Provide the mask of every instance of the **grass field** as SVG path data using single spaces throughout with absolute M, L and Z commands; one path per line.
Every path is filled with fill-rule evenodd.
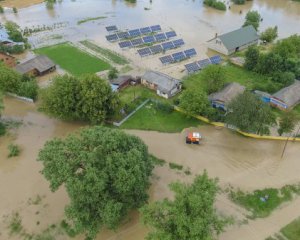
M 127 59 L 112 51 L 108 49 L 104 48 L 101 47 L 87 40 L 82 41 L 80 43 L 86 47 L 102 55 L 113 62 L 114 63 L 121 65 L 124 65 L 129 63 Z
M 164 132 L 181 132 L 185 128 L 194 126 L 198 126 L 202 124 L 199 120 L 192 118 L 187 118 L 184 114 L 174 111 L 167 113 L 163 111 L 157 109 L 154 105 L 156 103 L 149 103 L 139 110 L 129 119 L 121 126 L 124 129 L 131 129 L 150 130 Z
M 295 220 L 282 229 L 281 228 L 281 232 L 287 239 L 292 240 L 299 240 L 300 238 L 300 218 L 299 218 Z
M 90 55 L 78 49 L 67 43 L 55 45 L 54 46 L 46 47 L 35 50 L 36 53 L 46 55 L 62 68 L 70 73 L 74 75 L 79 75 L 87 73 L 94 73 L 105 70 L 109 69 L 110 65 L 106 62 L 100 59 Z

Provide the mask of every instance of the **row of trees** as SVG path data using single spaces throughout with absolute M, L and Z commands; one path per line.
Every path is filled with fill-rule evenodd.
M 153 228 L 147 239 L 157 240 L 176 239 L 188 240 L 209 239 L 222 231 L 226 221 L 218 216 L 214 207 L 215 198 L 218 191 L 217 180 L 208 178 L 207 173 L 197 177 L 191 185 L 177 183 L 171 184 L 171 189 L 175 194 L 174 201 L 166 200 L 145 205 L 148 199 L 148 192 L 153 165 L 152 157 L 148 152 L 146 145 L 138 138 L 118 130 L 98 126 L 81 130 L 78 134 L 72 134 L 64 140 L 54 139 L 46 143 L 44 147 L 39 153 L 38 160 L 42 162 L 44 167 L 42 173 L 49 182 L 52 191 L 56 191 L 63 185 L 67 190 L 70 199 L 70 203 L 65 210 L 70 225 L 76 233 L 84 233 L 88 239 L 94 239 L 97 233 L 104 227 L 111 229 L 116 229 L 128 215 L 129 211 L 142 207 L 143 222 Z
M 78 77 L 68 75 L 58 76 L 54 78 L 52 84 L 41 92 L 42 109 L 49 114 L 62 119 L 71 120 L 80 120 L 90 122 L 94 124 L 101 123 L 106 119 L 113 115 L 118 103 L 119 103 L 118 95 L 112 92 L 110 85 L 104 80 L 94 75 L 90 74 Z

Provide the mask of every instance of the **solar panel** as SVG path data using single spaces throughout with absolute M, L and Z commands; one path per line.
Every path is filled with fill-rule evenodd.
M 173 62 L 174 60 L 172 56 L 168 55 L 166 56 L 164 56 L 159 58 L 163 65 L 164 64 L 169 64 Z
M 108 32 L 117 31 L 118 30 L 117 26 L 113 25 L 111 26 L 107 26 L 106 29 Z
M 145 36 L 144 38 L 143 36 L 143 41 L 146 43 L 151 43 L 155 42 L 155 40 L 154 36 Z
M 146 34 L 151 33 L 151 28 L 149 27 L 143 27 L 145 28 L 141 28 L 140 31 L 142 34 Z
M 139 29 L 136 29 L 128 31 L 129 35 L 132 37 L 140 36 L 141 34 L 140 30 Z
M 158 43 L 160 41 L 166 40 L 166 37 L 164 33 L 162 33 L 154 35 L 154 37 Z
M 173 43 L 175 47 L 179 47 L 185 44 L 183 40 L 184 39 L 177 39 L 179 40 L 174 40 Z
M 173 43 L 174 42 L 164 42 L 166 43 L 162 43 L 162 46 L 164 50 L 167 50 L 175 48 L 175 47 Z
M 201 69 L 203 69 L 209 65 L 211 64 L 211 63 L 210 59 L 206 59 L 198 61 L 198 64 Z
M 185 67 L 188 72 L 188 73 L 192 73 L 196 72 L 200 70 L 200 66 L 195 62 L 194 63 L 190 63 L 185 65 Z
M 185 50 L 184 52 L 187 58 L 188 56 L 188 58 L 196 55 L 197 55 L 197 53 L 195 49 L 193 48 L 191 49 Z
M 211 56 L 210 60 L 212 63 L 213 64 L 220 64 L 222 60 L 222 59 L 220 55 L 216 55 L 212 57 Z
M 153 25 L 155 26 L 150 26 L 151 31 L 154 32 L 161 31 L 161 26 L 159 25 Z
M 186 58 L 186 57 L 183 52 L 178 52 L 173 54 L 172 53 L 172 57 L 173 57 L 175 61 L 180 61 Z
M 151 52 L 149 48 L 142 48 L 144 49 L 139 49 L 137 50 L 140 56 L 143 57 L 150 55 L 151 55 Z
M 121 39 L 129 38 L 130 36 L 128 32 L 119 32 L 121 33 L 117 33 L 118 38 Z
M 132 46 L 132 45 L 130 41 L 123 41 L 125 42 L 120 42 L 119 44 L 120 48 L 127 48 Z
M 162 45 L 157 45 L 149 47 L 152 53 L 152 54 L 156 54 L 162 52 L 163 50 L 161 46 Z
M 117 34 L 110 34 L 112 35 L 107 35 L 106 38 L 108 41 L 117 41 L 118 39 L 118 38 Z
M 169 38 L 176 37 L 177 35 L 175 31 L 170 31 L 165 33 L 168 39 Z
M 131 42 L 133 46 L 138 46 L 143 44 L 144 43 L 142 39 L 140 38 L 136 38 L 138 39 L 132 39 Z

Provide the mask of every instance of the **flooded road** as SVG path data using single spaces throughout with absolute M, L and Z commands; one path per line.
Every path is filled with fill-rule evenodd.
M 209 126 L 202 126 L 199 130 L 205 138 L 200 146 L 186 145 L 184 139 L 185 133 L 170 134 L 132 130 L 126 132 L 140 137 L 148 146 L 151 153 L 169 162 L 180 164 L 191 171 L 193 175 L 189 175 L 169 169 L 168 164 L 162 167 L 157 167 L 152 178 L 152 185 L 149 193 L 151 201 L 160 200 L 167 197 L 172 198 L 172 194 L 168 188 L 168 184 L 177 180 L 188 182 L 192 181 L 194 175 L 202 173 L 205 168 L 211 177 L 218 177 L 223 188 L 229 185 L 247 190 L 268 187 L 279 187 L 283 185 L 300 181 L 300 164 L 299 160 L 300 152 L 300 143 L 289 143 L 284 158 L 280 158 L 284 143 L 271 141 L 260 141 L 242 137 L 225 129 L 219 130 Z M 64 207 L 68 202 L 68 196 L 63 188 L 54 193 L 50 192 L 48 183 L 40 173 L 42 166 L 36 159 L 39 150 L 46 141 L 54 137 L 64 137 L 68 134 L 77 130 L 84 125 L 77 123 L 70 123 L 52 119 L 39 112 L 34 104 L 24 103 L 11 98 L 4 98 L 5 108 L 3 118 L 17 120 L 23 122 L 18 128 L 11 130 L 9 135 L 0 138 L 0 191 L 1 201 L 0 210 L 2 222 L 0 222 L 0 239 L 7 239 L 8 234 L 7 225 L 4 220 L 14 212 L 19 212 L 24 229 L 29 232 L 38 233 L 45 229 L 52 224 L 57 224 L 64 218 Z M 137 212 L 133 212 L 121 227 L 116 232 L 104 230 L 98 235 L 97 240 L 128 240 L 132 239 L 143 240 L 149 230 L 141 223 Z M 242 209 L 230 202 L 225 195 L 220 195 L 216 204 L 218 211 L 233 216 L 237 219 L 243 220 L 245 214 Z M 15 158 L 7 158 L 7 146 L 11 143 L 18 144 L 21 148 L 21 155 Z M 224 240 L 232 240 L 238 231 L 243 231 L 238 234 L 248 234 L 249 228 L 233 229 L 221 236 Z M 75 240 L 83 240 L 84 236 L 78 236 Z M 64 236 L 56 239 L 69 239 Z M 35 204 L 35 199 L 39 199 L 39 203 Z M 281 217 L 286 213 L 280 213 Z M 287 215 L 284 219 L 288 220 Z

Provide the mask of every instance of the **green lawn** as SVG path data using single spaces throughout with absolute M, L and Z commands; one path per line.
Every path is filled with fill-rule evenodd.
M 78 49 L 67 43 L 63 43 L 56 45 L 42 48 L 35 50 L 36 53 L 46 55 L 62 68 L 70 73 L 74 75 L 79 75 L 87 73 L 94 73 L 105 70 L 109 69 L 110 65 L 106 62 L 100 59 L 90 55 Z
M 300 185 L 288 185 L 278 189 L 270 188 L 259 190 L 253 192 L 233 191 L 230 192 L 230 198 L 236 203 L 244 207 L 253 214 L 249 218 L 261 218 L 269 216 L 273 210 L 274 210 L 283 203 L 292 200 L 294 194 L 300 194 Z M 261 198 L 265 198 L 266 200 L 262 202 Z
M 131 129 L 150 130 L 164 132 L 181 132 L 185 128 L 193 126 L 195 127 L 203 124 L 199 120 L 192 118 L 187 118 L 184 114 L 174 111 L 169 113 L 159 110 L 155 107 L 155 103 L 149 103 L 139 110 L 129 119 L 120 127 L 126 129 Z
M 282 229 L 281 228 L 281 232 L 287 239 L 292 240 L 299 240 L 300 238 L 300 218 L 299 218 L 295 220 Z

